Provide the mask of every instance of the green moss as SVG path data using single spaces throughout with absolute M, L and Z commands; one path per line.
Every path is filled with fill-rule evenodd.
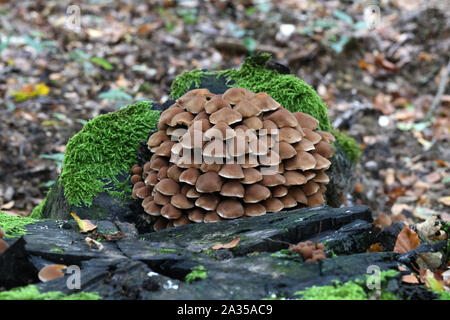
M 366 300 L 370 298 L 370 294 L 364 280 L 356 279 L 355 280 L 342 283 L 338 281 L 334 282 L 333 285 L 321 286 L 314 286 L 301 291 L 294 292 L 294 296 L 301 296 L 301 299 L 306 300 Z M 387 285 L 388 280 L 395 277 L 399 274 L 397 270 L 390 270 L 386 271 L 382 271 L 380 274 L 381 296 L 377 298 L 380 300 L 395 300 L 399 299 L 396 295 L 391 292 L 384 290 Z
M 162 253 L 174 253 L 178 251 L 176 249 L 168 248 L 162 248 L 157 252 Z
M 175 77 L 174 81 L 172 82 L 171 89 L 171 96 L 174 100 L 179 97 L 188 91 L 193 83 L 197 89 L 199 87 L 201 82 L 201 78 L 208 73 L 201 70 L 193 70 L 188 72 L 185 72 Z
M 450 300 L 450 292 L 439 292 L 437 293 L 439 296 L 439 300 Z
M 355 163 L 359 162 L 360 157 L 362 153 L 362 149 L 360 145 L 356 142 L 356 140 L 350 137 L 344 133 L 338 130 L 332 130 L 333 135 L 336 137 L 336 140 L 345 153 L 348 158 L 353 162 Z
M 185 280 L 188 284 L 196 280 L 201 279 L 203 280 L 206 279 L 207 275 L 207 271 L 205 267 L 201 265 L 197 265 L 199 266 L 194 267 L 189 274 L 186 275 Z
M 40 293 L 37 287 L 33 285 L 17 288 L 7 291 L 0 292 L 0 300 L 100 300 L 103 298 L 95 293 L 85 292 L 81 292 L 68 295 L 61 292 L 55 291 L 43 293 Z
M 35 207 L 34 208 L 31 213 L 29 217 L 32 218 L 36 219 L 40 219 L 42 215 L 42 212 L 46 202 L 47 198 L 44 198 L 41 202 L 40 204 Z
M 94 197 L 101 192 L 106 191 L 119 198 L 121 195 L 105 186 L 112 181 L 116 187 L 120 183 L 115 177 L 122 172 L 128 172 L 129 168 L 137 161 L 137 152 L 140 141 L 146 140 L 151 129 L 154 129 L 159 118 L 159 112 L 151 109 L 151 102 L 139 102 L 115 112 L 99 116 L 86 124 L 81 131 L 72 137 L 67 144 L 60 181 L 64 187 L 64 194 L 69 203 L 73 205 L 85 205 L 90 206 Z
M 4 230 L 6 234 L 5 238 L 18 237 L 27 234 L 23 227 L 27 225 L 39 221 L 33 218 L 27 217 L 12 216 L 0 211 L 0 227 Z

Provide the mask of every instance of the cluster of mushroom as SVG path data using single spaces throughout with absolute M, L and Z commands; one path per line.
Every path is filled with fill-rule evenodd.
M 142 167 L 135 164 L 132 168 L 133 198 L 142 200 L 142 206 L 147 214 L 158 217 L 154 225 L 155 230 L 197 222 L 215 222 L 224 219 L 233 219 L 306 206 L 317 206 L 323 204 L 323 197 L 329 178 L 324 172 L 332 165 L 328 159 L 335 153 L 331 144 L 335 139 L 330 133 L 317 130 L 319 122 L 310 115 L 300 112 L 292 113 L 283 107 L 266 93 L 255 93 L 242 88 L 232 88 L 221 94 L 213 94 L 207 89 L 197 89 L 188 92 L 161 114 L 157 127 L 158 131 L 150 136 L 147 143 L 152 156 Z
M 289 246 L 289 250 L 301 254 L 305 262 L 309 263 L 313 263 L 327 258 L 326 257 L 325 248 L 323 244 L 315 244 L 311 241 L 307 241 L 305 242 L 301 242 L 296 245 Z

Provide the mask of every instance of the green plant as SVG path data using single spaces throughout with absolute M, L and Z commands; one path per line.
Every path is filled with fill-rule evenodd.
M 0 227 L 4 230 L 6 234 L 6 238 L 18 237 L 28 234 L 24 228 L 27 225 L 39 221 L 33 218 L 29 217 L 12 216 L 1 211 L 0 212 Z
M 188 284 L 194 281 L 199 279 L 203 280 L 206 279 L 207 275 L 207 271 L 205 267 L 201 265 L 197 265 L 199 266 L 194 267 L 189 274 L 186 275 L 185 280 Z
M 16 288 L 6 291 L 0 292 L 0 300 L 101 300 L 102 298 L 98 294 L 89 292 L 81 292 L 70 294 L 68 295 L 58 291 L 54 291 L 42 293 L 40 293 L 38 288 L 33 285 L 22 287 Z

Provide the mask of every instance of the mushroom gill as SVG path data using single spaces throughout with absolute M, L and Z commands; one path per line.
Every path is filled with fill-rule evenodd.
M 318 131 L 318 120 L 302 112 L 291 113 L 266 93 L 262 92 L 256 94 L 244 88 L 230 88 L 223 94 L 213 94 L 207 89 L 190 90 L 162 113 L 156 131 L 150 135 L 147 143 L 151 156 L 150 160 L 141 166 L 135 164 L 131 169 L 131 181 L 133 185 L 133 198 L 141 201 L 145 212 L 156 219 L 153 227 L 155 231 L 192 223 L 207 223 L 258 215 L 290 209 L 323 205 L 323 194 L 329 179 L 325 172 L 331 165 L 329 159 L 334 155 L 333 136 L 327 132 Z

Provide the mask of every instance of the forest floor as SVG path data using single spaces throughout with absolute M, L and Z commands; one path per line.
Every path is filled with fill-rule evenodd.
M 423 220 L 433 214 L 439 214 L 443 220 L 450 221 L 450 89 L 437 96 L 438 89 L 449 69 L 450 29 L 449 8 L 444 1 L 394 0 L 380 1 L 381 18 L 376 28 L 371 31 L 364 23 L 365 2 L 280 0 L 273 3 L 265 1 L 153 1 L 149 4 L 143 2 L 90 0 L 79 3 L 80 19 L 69 20 L 71 29 L 66 25 L 66 10 L 76 15 L 77 8 L 69 8 L 70 1 L 15 1 L 1 0 L 0 8 L 0 211 L 27 216 L 42 199 L 59 174 L 67 141 L 90 119 L 140 99 L 149 99 L 161 103 L 168 99 L 171 82 L 177 74 L 194 69 L 220 70 L 238 67 L 249 54 L 262 51 L 272 53 L 275 60 L 290 67 L 291 72 L 313 86 L 329 107 L 329 114 L 334 125 L 356 139 L 364 150 L 358 170 L 358 182 L 347 204 L 357 203 L 368 205 L 374 214 L 394 215 L 401 220 Z M 429 121 L 425 118 L 435 99 L 437 107 Z

